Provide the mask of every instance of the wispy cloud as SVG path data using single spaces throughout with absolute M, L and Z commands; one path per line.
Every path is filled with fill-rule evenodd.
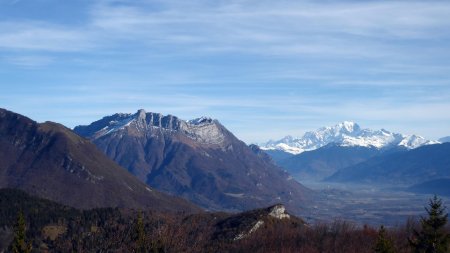
M 39 120 L 49 119 L 60 120 L 71 126 L 117 111 L 133 111 L 139 108 L 175 114 L 187 118 L 208 114 L 224 121 L 243 138 L 250 141 L 290 134 L 347 119 L 394 128 L 401 125 L 410 130 L 428 129 L 423 121 L 445 128 L 450 120 L 445 112 L 450 110 L 450 84 L 449 67 L 450 47 L 447 42 L 450 38 L 450 1 L 279 1 L 233 0 L 229 1 L 135 0 L 96 0 L 87 2 L 87 16 L 75 23 L 66 23 L 54 18 L 42 19 L 0 19 L 0 62 L 4 79 L 0 85 L 9 85 L 10 93 L 0 95 L 2 102 L 21 112 L 38 115 Z M 15 85 L 23 88 L 15 90 Z
M 46 66 L 54 62 L 54 58 L 53 57 L 37 55 L 21 55 L 19 56 L 7 56 L 1 57 L 1 59 L 12 64 L 24 67 L 34 68 L 39 67 Z
M 108 41 L 127 40 L 150 45 L 161 43 L 183 44 L 204 46 L 208 49 L 248 51 L 256 53 L 255 49 L 268 48 L 258 53 L 301 54 L 305 53 L 320 54 L 359 54 L 363 57 L 369 55 L 370 49 L 375 49 L 378 54 L 390 48 L 383 41 L 418 39 L 434 39 L 447 38 L 449 34 L 436 32 L 450 27 L 448 16 L 450 9 L 450 3 L 430 1 L 426 2 L 418 1 L 399 2 L 387 1 L 376 2 L 370 1 L 348 2 L 343 1 L 339 2 L 279 1 L 275 3 L 266 1 L 232 1 L 213 3 L 193 1 L 190 5 L 179 1 L 121 1 L 121 5 L 114 1 L 98 1 L 91 9 L 90 16 L 81 27 L 61 26 L 36 22 L 25 22 L 17 24 L 5 23 L 1 24 L 0 46 L 5 47 L 44 50 L 93 50 L 92 44 L 102 45 Z
M 29 22 L 10 23 L 12 22 L 0 22 L 0 48 L 16 50 L 50 51 L 69 52 L 87 50 L 92 50 L 97 39 L 89 33 L 75 28 L 60 26 L 43 22 L 27 21 Z

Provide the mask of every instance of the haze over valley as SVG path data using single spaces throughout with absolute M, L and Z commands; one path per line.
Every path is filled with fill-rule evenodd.
M 422 1 L 386 0 L 309 0 L 287 1 L 227 0 L 223 1 L 181 0 L 0 0 L 0 252 L 185 252 L 380 253 L 450 252 L 450 225 L 448 218 L 450 193 L 450 2 L 439 0 Z

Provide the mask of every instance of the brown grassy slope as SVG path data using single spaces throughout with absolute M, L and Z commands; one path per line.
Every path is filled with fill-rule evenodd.
M 68 205 L 79 208 L 112 207 L 143 208 L 164 211 L 200 211 L 197 207 L 181 199 L 158 192 L 142 183 L 124 169 L 108 158 L 87 140 L 80 137 L 67 128 L 59 124 L 50 122 L 39 124 L 21 115 L 0 108 L 0 188 L 18 188 L 37 196 L 47 198 Z

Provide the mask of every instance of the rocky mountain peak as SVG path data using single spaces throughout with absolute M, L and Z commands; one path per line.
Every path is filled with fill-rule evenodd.
M 191 120 L 188 121 L 189 124 L 195 125 L 210 124 L 211 124 L 215 121 L 212 118 L 203 116 L 202 117 Z
M 146 111 L 143 109 L 139 109 L 135 115 L 136 115 L 138 119 L 144 119 L 145 121 L 146 117 Z
M 361 127 L 356 123 L 349 121 L 345 121 L 330 127 L 323 127 L 315 131 L 311 131 L 306 133 L 305 135 L 308 136 L 313 136 L 317 139 L 325 139 L 331 137 L 339 137 L 345 135 L 353 136 L 357 136 L 361 131 Z
M 150 133 L 155 131 L 171 133 L 176 132 L 186 136 L 198 142 L 206 144 L 221 144 L 225 138 L 221 125 L 217 121 L 207 117 L 202 117 L 188 121 L 182 120 L 175 116 L 171 115 L 164 115 L 160 113 L 146 112 L 143 108 L 133 114 L 125 113 L 119 113 L 105 117 L 87 126 L 78 126 L 74 128 L 74 131 L 91 139 L 99 138 L 108 135 L 118 133 L 122 131 L 130 131 L 137 135 L 141 134 Z
M 357 123 L 349 121 L 345 121 L 335 126 L 336 132 L 340 132 L 351 133 L 358 133 L 361 129 L 359 125 Z
M 420 136 L 414 135 L 405 135 L 397 133 L 393 133 L 384 129 L 379 130 L 363 129 L 357 123 L 349 121 L 345 121 L 330 127 L 322 127 L 315 131 L 306 132 L 301 138 L 293 138 L 288 136 L 278 141 L 270 141 L 261 145 L 262 150 L 279 150 L 293 154 L 299 154 L 303 152 L 317 149 L 332 143 L 342 146 L 351 146 L 372 147 L 380 149 L 398 146 L 409 149 L 417 148 L 423 145 L 439 143 L 434 141 L 430 141 Z
M 160 190 L 188 198 L 197 204 L 210 210 L 228 210 L 232 211 L 260 207 L 269 203 L 279 202 L 296 211 L 308 200 L 311 193 L 308 189 L 294 180 L 284 171 L 275 165 L 267 154 L 251 148 L 237 138 L 216 120 L 206 117 L 186 121 L 170 115 L 165 116 L 160 114 L 138 111 L 137 113 L 118 118 L 117 114 L 102 119 L 87 126 L 78 126 L 75 131 L 95 143 L 99 149 L 139 178 L 142 181 Z M 117 122 L 112 125 L 111 121 Z
M 269 216 L 273 217 L 277 219 L 289 219 L 290 217 L 290 216 L 287 212 L 286 214 L 286 209 L 284 205 L 280 204 L 278 204 L 274 206 L 269 208 L 270 209 Z

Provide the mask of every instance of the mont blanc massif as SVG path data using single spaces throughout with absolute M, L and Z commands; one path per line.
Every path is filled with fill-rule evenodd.
M 366 129 L 353 122 L 345 121 L 336 125 L 308 132 L 298 138 L 287 136 L 281 140 L 249 145 L 240 140 L 217 120 L 205 117 L 185 121 L 175 116 L 139 110 L 135 113 L 118 113 L 101 118 L 88 125 L 78 125 L 73 130 L 55 122 L 39 123 L 17 113 L 0 108 L 0 197 L 2 222 L 0 226 L 0 251 L 7 249 L 15 238 L 17 212 L 23 212 L 29 223 L 27 236 L 32 239 L 30 247 L 57 252 L 77 251 L 102 252 L 113 248 L 117 252 L 173 252 L 275 252 L 284 233 L 300 230 L 313 238 L 320 229 L 313 224 L 328 223 L 326 230 L 346 227 L 335 220 L 344 220 L 354 224 L 353 230 L 338 234 L 344 238 L 351 232 L 365 234 L 361 240 L 372 240 L 373 236 L 359 229 L 361 225 L 392 226 L 404 222 L 411 216 L 422 214 L 423 205 L 432 194 L 437 194 L 446 202 L 450 196 L 450 145 L 448 137 L 435 141 L 416 135 L 406 135 L 385 130 Z M 312 239 L 296 248 L 306 247 L 304 252 L 341 252 L 337 251 L 315 251 Z M 269 238 L 261 251 L 255 246 L 262 236 Z M 355 250 L 344 245 L 342 252 L 367 252 Z M 323 235 L 327 241 L 331 238 L 328 232 Z

